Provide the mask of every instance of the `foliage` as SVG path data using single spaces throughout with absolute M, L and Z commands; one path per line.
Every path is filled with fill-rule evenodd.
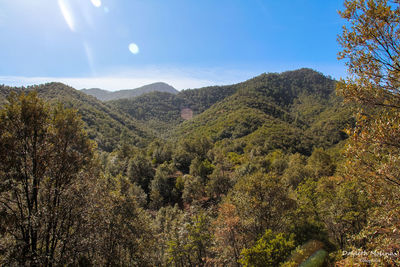
M 241 219 L 242 225 L 245 230 L 245 235 L 248 241 L 253 240 L 259 236 L 262 235 L 266 228 L 275 231 L 284 231 L 287 227 L 289 223 L 287 215 L 290 210 L 295 207 L 295 201 L 289 198 L 288 192 L 284 188 L 281 182 L 277 176 L 273 174 L 264 175 L 259 173 L 242 177 L 236 184 L 230 193 L 229 198 L 231 202 L 235 205 L 238 215 Z
M 334 81 L 314 71 L 307 69 L 303 69 L 279 74 L 264 74 L 237 85 L 237 91 L 233 94 L 226 97 L 192 119 L 184 122 L 178 126 L 171 136 L 175 138 L 208 136 L 214 142 L 228 140 L 247 143 L 247 150 L 257 147 L 261 153 L 267 154 L 276 149 L 280 149 L 290 153 L 298 152 L 304 155 L 310 155 L 314 145 L 327 148 L 339 142 L 347 137 L 343 130 L 347 125 L 352 123 L 350 109 L 342 106 L 341 99 L 334 95 Z
M 214 104 L 220 101 L 226 97 L 232 94 L 237 90 L 235 86 L 216 86 L 214 87 L 209 87 L 193 90 L 184 90 L 176 94 L 164 92 L 154 92 L 145 94 L 134 98 L 117 100 L 108 102 L 108 104 L 136 119 L 146 122 L 157 134 L 164 136 L 168 136 L 168 132 L 174 127 L 183 122 L 181 111 L 185 108 L 191 110 L 194 114 L 198 114 L 204 111 Z
M 210 175 L 205 188 L 207 195 L 211 198 L 215 199 L 219 199 L 223 196 L 226 195 L 233 186 L 235 182 L 231 176 L 229 166 L 228 166 L 223 163 L 219 163 L 221 164 L 218 164 Z
M 162 207 L 159 211 L 156 219 L 157 225 L 161 233 L 159 241 L 162 256 L 160 259 L 161 264 L 165 265 L 182 266 L 204 266 L 204 265 L 209 254 L 209 248 L 211 239 L 210 230 L 210 219 L 207 213 L 200 210 L 192 209 L 187 213 L 185 214 L 176 207 Z
M 293 188 L 291 189 L 296 189 L 298 185 L 302 183 L 304 180 L 310 176 L 310 171 L 305 167 L 306 165 L 306 157 L 298 153 L 294 154 L 292 154 L 288 159 L 288 165 L 286 169 L 284 170 L 282 180 L 283 178 L 284 183 L 289 186 Z
M 337 177 L 328 178 L 327 176 L 317 181 L 310 178 L 296 188 L 296 195 L 298 206 L 296 213 L 296 218 L 303 218 L 296 221 L 296 233 L 301 243 L 309 239 L 315 238 L 325 242 L 328 246 L 327 238 L 324 234 L 325 230 L 337 247 L 344 248 L 348 243 L 349 238 L 360 232 L 366 224 L 367 212 L 371 206 L 371 202 L 367 198 L 366 192 L 362 190 L 362 186 L 355 181 L 347 181 Z M 298 231 L 306 226 L 302 232 Z M 321 229 L 318 231 L 314 230 Z
M 335 166 L 332 162 L 330 155 L 323 150 L 323 149 L 318 148 L 313 151 L 312 155 L 308 158 L 307 162 L 307 166 L 314 177 L 332 176 L 334 174 L 335 170 Z
M 132 183 L 135 183 L 139 185 L 144 191 L 144 192 L 149 193 L 151 180 L 153 180 L 155 173 L 151 163 L 143 154 L 138 153 L 132 158 L 129 161 L 127 169 L 127 176 Z
M 100 216 L 104 221 L 99 221 L 93 232 L 95 236 L 93 242 L 97 242 L 93 248 L 94 252 L 103 253 L 90 261 L 99 265 L 116 266 L 151 266 L 155 255 L 150 251 L 154 250 L 155 242 L 153 238 L 154 234 L 149 213 L 138 205 L 138 199 L 134 192 L 134 187 L 130 182 L 119 177 L 115 177 L 113 182 L 103 187 L 104 192 L 101 199 L 102 203 L 101 208 L 96 211 L 99 214 L 93 216 Z
M 225 266 L 238 266 L 238 262 L 240 257 L 240 252 L 243 247 L 243 236 L 242 234 L 243 228 L 241 227 L 240 218 L 237 213 L 236 208 L 234 205 L 228 202 L 220 204 L 218 216 L 214 223 L 215 225 L 215 233 L 214 233 L 216 244 L 215 250 L 217 254 L 217 262 Z
M 154 178 L 151 183 L 151 193 L 150 191 L 151 206 L 158 209 L 162 206 L 169 204 L 173 205 L 178 202 L 180 197 L 180 193 L 176 187 L 176 180 L 177 176 L 176 170 L 172 164 L 162 163 L 157 169 Z
M 254 246 L 248 249 L 244 249 L 241 253 L 241 259 L 238 261 L 245 266 L 279 266 L 290 254 L 290 253 L 295 247 L 293 236 L 287 236 L 282 233 L 274 234 L 271 229 L 267 229 L 261 238 L 257 240 Z
M 205 195 L 204 191 L 205 191 L 203 182 L 201 177 L 196 176 L 194 177 L 190 175 L 185 175 L 184 177 L 183 175 L 184 183 L 184 187 L 182 191 L 182 199 L 184 202 L 189 204 L 197 200 L 200 200 Z
M 39 95 L 50 101 L 46 111 L 56 110 L 54 102 L 59 100 L 69 107 L 76 107 L 86 123 L 76 127 L 80 132 L 83 125 L 88 131 L 88 137 L 99 143 L 99 153 L 90 150 L 92 157 L 77 175 L 77 189 L 68 191 L 68 202 L 59 203 L 73 208 L 55 212 L 58 216 L 68 211 L 76 218 L 68 229 L 62 228 L 70 234 L 65 243 L 65 251 L 56 255 L 60 264 L 114 266 L 240 266 L 239 259 L 250 262 L 254 257 L 261 260 L 282 262 L 290 244 L 299 245 L 313 239 L 321 240 L 329 252 L 353 246 L 365 245 L 372 231 L 378 230 L 378 218 L 385 214 L 378 209 L 383 205 L 371 201 L 369 192 L 359 180 L 348 177 L 349 166 L 340 153 L 348 137 L 342 130 L 353 123 L 350 106 L 342 105 L 342 98 L 334 96 L 335 81 L 309 69 L 280 73 L 264 74 L 239 84 L 182 91 L 176 95 L 153 93 L 130 99 L 102 103 L 69 87 L 55 83 L 27 88 L 2 87 L 0 95 L 8 95 L 13 91 L 19 92 L 37 90 Z M 3 206 L 0 210 L 0 263 L 5 259 L 16 260 L 17 247 L 20 243 L 9 233 L 12 225 L 17 232 L 17 225 Z M 44 168 L 53 173 L 64 165 L 63 157 L 50 157 L 59 150 L 43 145 Z M 396 230 L 390 223 L 396 223 L 395 200 L 384 204 L 393 209 L 386 229 Z M 183 122 L 180 114 L 183 108 L 192 110 L 194 117 Z M 12 160 L 22 156 L 18 153 L 9 155 L 3 152 L 6 162 L 17 164 Z M 386 232 L 379 240 L 382 244 L 397 234 Z M 12 176 L 10 169 L 0 169 L 0 177 Z M 3 191 L 10 185 L 1 179 Z M 279 252 L 270 251 L 271 246 L 278 246 Z M 367 215 L 377 213 L 377 221 Z M 391 190 L 391 196 L 396 199 L 396 190 Z M 7 142 L 0 143 L 2 147 L 11 145 Z M 20 264 L 29 264 L 28 260 L 21 260 Z M 10 140 L 19 136 L 7 135 Z M 8 199 L 2 202 L 12 206 Z M 158 139 L 149 132 L 157 133 Z M 43 203 L 52 204 L 43 198 Z
M 322 242 L 315 240 L 310 240 L 302 245 L 297 247 L 291 254 L 289 258 L 282 266 L 288 267 L 291 266 L 322 266 L 327 255 L 326 251 L 324 249 L 323 251 L 324 245 Z M 315 263 L 315 265 L 311 264 Z M 322 260 L 322 262 L 319 261 Z
M 82 245 L 79 239 L 86 222 L 81 217 L 87 205 L 87 184 L 91 181 L 90 167 L 93 155 L 93 146 L 82 129 L 82 122 L 74 111 L 64 109 L 60 104 L 51 110 L 35 93 L 31 93 L 26 96 L 22 94 L 18 97 L 12 94 L 8 99 L 9 103 L 0 112 L 0 206 L 5 235 L 10 239 L 4 245 L 8 247 L 3 264 L 21 264 L 42 265 L 65 264 L 74 260 Z
M 399 98 L 399 85 L 400 71 L 399 60 L 400 54 L 398 49 L 400 40 L 398 33 L 399 29 L 400 7 L 398 1 L 378 0 L 346 0 L 344 10 L 339 13 L 348 23 L 339 38 L 342 50 L 339 54 L 339 59 L 344 59 L 351 75 L 347 80 L 341 80 L 337 88 L 338 92 L 343 95 L 346 101 L 353 102 L 358 105 L 356 121 L 356 126 L 348 132 L 351 138 L 347 151 L 347 157 L 349 161 L 346 165 L 346 175 L 356 180 L 363 185 L 375 207 L 370 210 L 367 227 L 362 231 L 365 233 L 377 233 L 367 246 L 372 249 L 378 249 L 388 252 L 398 251 L 399 235 L 385 235 L 389 232 L 395 233 L 399 231 L 398 224 L 387 225 L 387 216 L 398 222 L 398 216 L 389 215 L 398 206 L 399 170 Z
M 85 128 L 90 139 L 95 140 L 100 149 L 110 152 L 116 148 L 120 141 L 120 134 L 125 131 L 128 136 L 129 142 L 138 146 L 143 146 L 147 144 L 149 139 L 154 137 L 147 128 L 147 127 L 122 113 L 117 112 L 113 109 L 96 99 L 70 87 L 60 83 L 48 83 L 42 85 L 26 87 L 14 87 L 0 86 L 0 95 L 7 97 L 11 92 L 22 93 L 28 93 L 32 91 L 36 91 L 40 97 L 52 103 L 62 102 L 68 108 L 72 108 L 77 109 L 79 114 L 85 123 Z
M 324 265 L 326 262 L 326 257 L 328 253 L 324 250 L 319 250 L 316 252 L 303 263 L 299 266 L 304 267 L 319 267 L 324 266 Z

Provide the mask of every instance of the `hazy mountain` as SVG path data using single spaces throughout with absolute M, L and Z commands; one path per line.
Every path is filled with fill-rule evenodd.
M 113 92 L 97 88 L 87 89 L 82 89 L 81 91 L 89 95 L 91 95 L 102 101 L 107 101 L 112 100 L 129 98 L 139 96 L 143 94 L 156 91 L 159 92 L 165 92 L 173 94 L 177 94 L 179 92 L 173 87 L 165 83 L 161 82 L 146 85 L 135 89 L 131 89 L 121 90 Z
M 22 93 L 22 92 L 37 91 L 40 97 L 50 102 L 61 102 L 67 107 L 77 109 L 83 120 L 86 124 L 86 129 L 90 138 L 96 141 L 101 149 L 107 151 L 111 151 L 116 148 L 122 138 L 124 138 L 137 146 L 144 146 L 152 136 L 149 131 L 144 125 L 133 118 L 123 113 L 115 111 L 113 108 L 105 104 L 93 97 L 85 94 L 78 90 L 60 83 L 48 83 L 42 85 L 26 87 L 16 87 L 0 86 L 0 105 L 6 102 L 6 98 L 11 92 Z

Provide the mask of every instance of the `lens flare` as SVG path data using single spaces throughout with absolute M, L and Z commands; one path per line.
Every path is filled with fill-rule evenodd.
M 65 21 L 66 21 L 67 24 L 71 31 L 75 31 L 75 25 L 71 10 L 66 0 L 58 0 L 58 4 Z
M 92 4 L 96 7 L 100 7 L 102 3 L 101 4 L 101 0 L 91 0 Z
M 88 42 L 84 41 L 86 42 L 83 42 L 84 47 L 87 59 L 88 60 L 88 64 L 93 75 L 95 75 L 96 74 L 94 66 L 94 58 L 92 49 Z
M 129 45 L 129 49 L 132 54 L 138 54 L 139 52 L 139 47 L 134 43 L 130 43 Z

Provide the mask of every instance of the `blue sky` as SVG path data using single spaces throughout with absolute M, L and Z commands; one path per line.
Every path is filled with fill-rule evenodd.
M 292 0 L 288 1 L 270 0 L 34 0 L 0 0 L 0 32 L 2 39 L 0 46 L 0 83 L 12 85 L 25 85 L 53 81 L 64 82 L 78 89 L 96 87 L 112 90 L 132 88 L 153 82 L 164 81 L 179 89 L 194 88 L 210 85 L 240 82 L 265 72 L 279 72 L 305 67 L 309 67 L 336 78 L 346 75 L 344 64 L 336 59 L 339 48 L 336 39 L 344 22 L 336 12 L 342 8 L 343 0 Z

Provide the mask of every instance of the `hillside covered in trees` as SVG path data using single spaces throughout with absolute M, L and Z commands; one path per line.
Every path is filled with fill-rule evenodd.
M 372 116 L 380 111 L 369 107 L 361 117 L 354 115 L 360 107 L 352 103 L 345 104 L 335 92 L 337 82 L 313 70 L 302 69 L 288 72 L 264 74 L 239 84 L 181 91 L 178 95 L 154 92 L 137 97 L 103 103 L 63 84 L 53 83 L 25 88 L 1 87 L 0 137 L 1 217 L 0 262 L 7 265 L 43 265 L 180 266 L 294 266 L 313 263 L 315 267 L 335 263 L 347 265 L 357 263 L 360 259 L 343 253 L 365 249 L 377 251 L 369 258 L 378 264 L 390 263 L 397 264 L 396 226 L 391 223 L 382 224 L 381 218 L 389 211 L 391 221 L 396 219 L 394 203 L 379 201 L 378 191 L 386 197 L 396 193 L 386 182 L 396 184 L 391 175 L 394 157 L 383 161 L 363 154 L 374 141 L 363 135 L 366 141 L 357 138 L 362 123 L 369 123 L 366 111 Z M 382 168 L 371 183 L 365 171 L 372 174 L 375 166 Z M 379 157 L 384 159 L 387 154 L 385 147 L 375 147 Z M 192 111 L 189 117 L 181 116 L 184 109 Z M 371 232 L 383 239 L 368 239 Z M 348 160 L 348 155 L 358 154 L 356 160 Z M 387 180 L 378 180 L 384 170 Z M 373 164 L 365 168 L 363 159 Z M 375 124 L 387 116 L 384 112 Z M 393 130 L 388 129 L 383 133 L 391 134 Z M 339 88 L 346 86 L 342 81 Z
M 176 136 L 178 138 L 190 132 L 201 132 L 213 139 L 223 139 L 232 136 L 232 132 L 237 131 L 233 136 L 235 140 L 237 136 L 243 137 L 261 126 L 265 131 L 266 124 L 271 123 L 277 128 L 284 123 L 283 127 L 294 127 L 293 131 L 301 131 L 307 128 L 309 132 L 305 138 L 317 138 L 313 131 L 325 131 L 325 135 L 319 139 L 323 142 L 337 143 L 343 138 L 342 133 L 337 131 L 329 133 L 329 128 L 344 128 L 351 118 L 348 108 L 336 113 L 340 107 L 341 99 L 334 94 L 335 81 L 309 69 L 302 69 L 297 71 L 280 74 L 264 74 L 247 81 L 235 85 L 209 87 L 193 90 L 184 90 L 176 95 L 172 94 L 155 92 L 134 98 L 129 98 L 112 101 L 106 103 L 138 120 L 143 122 L 152 129 L 156 135 L 165 138 Z M 189 110 L 194 118 L 185 123 L 186 118 L 182 115 L 185 110 Z M 335 113 L 336 116 L 327 117 Z
M 158 136 L 166 137 L 171 133 L 173 129 L 186 119 L 182 114 L 185 109 L 191 113 L 190 117 L 201 113 L 216 103 L 233 94 L 240 86 L 241 84 L 229 86 L 215 86 L 192 90 L 184 90 L 176 94 L 158 92 L 154 92 L 142 95 L 138 97 L 122 99 L 106 102 L 111 106 L 127 114 L 136 119 L 144 122 L 156 132 Z
M 8 96 L 13 92 L 17 94 L 25 93 L 26 94 L 32 91 L 36 91 L 39 97 L 48 102 L 54 104 L 61 103 L 67 108 L 77 109 L 79 114 L 85 122 L 85 128 L 88 134 L 89 138 L 95 140 L 100 149 L 110 152 L 118 146 L 122 139 L 125 139 L 137 146 L 142 147 L 150 141 L 154 137 L 149 129 L 144 125 L 135 119 L 124 114 L 103 103 L 95 98 L 87 95 L 73 88 L 60 83 L 47 83 L 49 84 L 27 87 L 16 87 L 0 86 L 0 103 L 5 104 Z
M 0 261 L 5 264 L 26 263 L 44 265 L 73 264 L 152 266 L 279 266 L 295 266 L 308 260 L 318 260 L 321 264 L 341 259 L 340 251 L 353 245 L 352 237 L 360 233 L 367 221 L 367 212 L 373 205 L 359 183 L 342 178 L 345 159 L 342 153 L 348 136 L 343 130 L 354 125 L 351 106 L 345 104 L 335 93 L 335 81 L 309 68 L 280 73 L 264 74 L 239 84 L 181 91 L 178 95 L 154 92 L 137 97 L 103 103 L 59 82 L 25 88 L 1 87 L 2 112 L 0 117 L 1 165 L 2 238 L 0 245 Z M 191 109 L 191 117 L 181 118 L 182 109 Z M 29 134 L 39 133 L 36 139 L 30 139 Z M 74 108 L 76 113 L 63 108 Z M 22 92 L 28 95 L 18 96 Z

